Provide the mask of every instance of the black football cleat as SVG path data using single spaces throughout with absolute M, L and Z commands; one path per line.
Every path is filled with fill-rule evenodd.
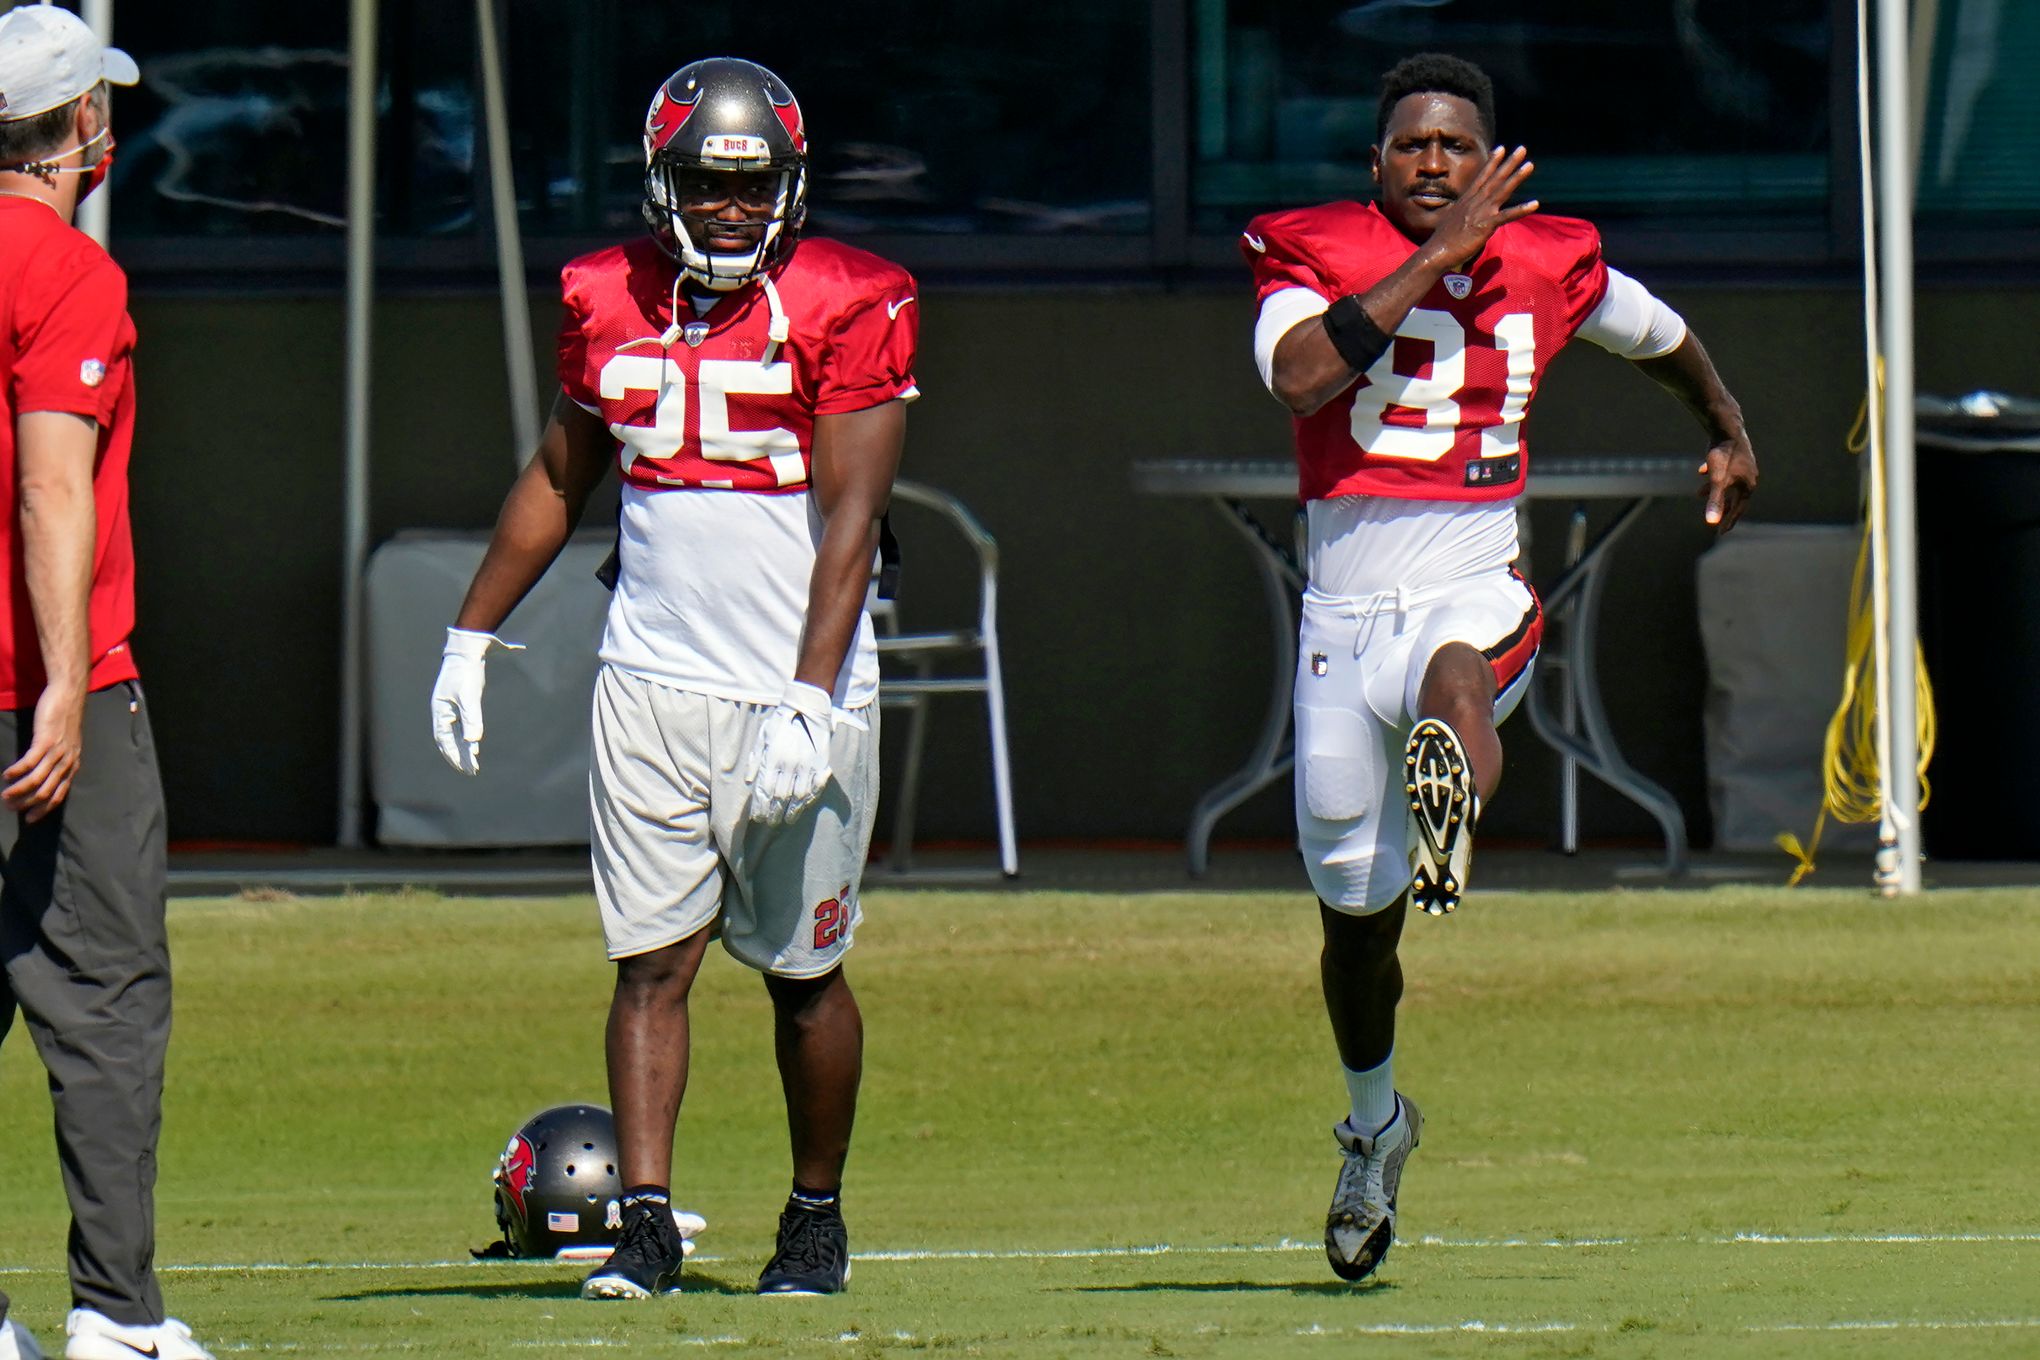
M 846 1287 L 851 1273 L 846 1226 L 837 1204 L 814 1206 L 790 1200 L 780 1219 L 775 1253 L 762 1272 L 756 1291 L 762 1295 L 814 1296 L 840 1294 Z
M 1414 726 L 1405 747 L 1405 788 L 1409 817 L 1412 903 L 1429 915 L 1451 913 L 1462 901 L 1471 859 L 1474 828 L 1481 807 L 1464 749 L 1455 731 L 1440 719 L 1424 718 Z
M 640 1300 L 659 1294 L 679 1292 L 685 1252 L 682 1239 L 664 1202 L 653 1204 L 633 1204 L 626 1213 L 626 1221 L 614 1250 L 605 1262 L 586 1278 L 580 1292 L 584 1300 Z

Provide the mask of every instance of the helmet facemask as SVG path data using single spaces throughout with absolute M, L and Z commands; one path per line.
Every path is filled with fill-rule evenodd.
M 807 141 L 799 106 L 785 83 L 767 69 L 739 58 L 719 57 L 693 62 L 673 73 L 656 91 L 645 118 L 646 193 L 642 212 L 656 240 L 680 265 L 682 276 L 711 291 L 728 292 L 763 276 L 791 251 L 805 218 Z M 750 249 L 712 250 L 712 237 L 736 226 L 757 234 Z M 746 175 L 750 189 L 718 197 L 713 179 L 720 175 Z M 742 221 L 727 216 L 733 196 L 742 212 Z
M 806 170 L 803 157 L 788 165 L 762 158 L 747 160 L 731 156 L 718 164 L 706 157 L 698 159 L 663 150 L 653 155 L 647 168 L 644 216 L 660 244 L 678 261 L 685 276 L 711 291 L 734 291 L 768 271 L 792 246 L 805 217 Z M 690 189 L 708 177 L 762 173 L 771 175 L 770 192 L 751 203 L 739 190 L 706 211 L 689 207 Z M 711 238 L 722 227 L 757 232 L 756 244 L 748 251 L 712 249 Z M 745 213 L 743 221 L 730 221 L 722 216 L 733 196 Z

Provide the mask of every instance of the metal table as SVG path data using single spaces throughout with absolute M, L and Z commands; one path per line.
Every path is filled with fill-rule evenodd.
M 1564 569 L 1540 590 L 1548 626 L 1562 625 L 1560 642 L 1553 647 L 1549 633 L 1524 705 L 1535 733 L 1562 756 L 1561 841 L 1568 853 L 1578 849 L 1577 772 L 1583 768 L 1655 817 L 1663 832 L 1667 872 L 1683 873 L 1688 850 L 1683 814 L 1672 796 L 1628 765 L 1615 741 L 1600 695 L 1594 662 L 1599 607 L 1612 547 L 1635 524 L 1652 499 L 1694 496 L 1698 483 L 1695 457 L 1544 458 L 1533 461 L 1524 498 L 1574 501 Z M 1190 870 L 1200 875 L 1208 865 L 1210 834 L 1225 814 L 1288 773 L 1293 763 L 1292 698 L 1297 642 L 1295 611 L 1305 580 L 1296 549 L 1263 524 L 1244 503 L 1250 500 L 1298 500 L 1297 472 L 1293 460 L 1166 459 L 1137 462 L 1132 469 L 1133 488 L 1142 495 L 1206 499 L 1248 543 L 1265 592 L 1275 636 L 1269 706 L 1247 763 L 1203 794 L 1195 808 L 1186 841 Z M 1627 502 L 1591 542 L 1587 541 L 1585 501 L 1606 499 Z M 1555 709 L 1546 688 L 1555 671 L 1562 682 Z

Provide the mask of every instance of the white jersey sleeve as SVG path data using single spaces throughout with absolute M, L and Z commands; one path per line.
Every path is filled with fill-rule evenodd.
M 1680 347 L 1687 334 L 1687 325 L 1677 313 L 1633 279 L 1609 267 L 1604 298 L 1578 330 L 1577 336 L 1631 361 L 1661 357 Z
M 1328 311 L 1329 302 L 1317 292 L 1301 286 L 1291 286 L 1270 294 L 1261 305 L 1254 332 L 1254 358 L 1263 383 L 1273 393 L 1273 369 L 1275 349 L 1281 338 L 1299 323 Z

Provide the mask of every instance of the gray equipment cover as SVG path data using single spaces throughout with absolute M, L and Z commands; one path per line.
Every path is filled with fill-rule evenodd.
M 1709 678 L 1704 716 L 1707 775 L 1716 849 L 1771 850 L 1778 832 L 1809 835 L 1823 800 L 1822 753 L 1825 731 L 1842 695 L 1849 587 L 1861 533 L 1852 526 L 1743 524 L 1701 557 L 1697 573 L 1698 613 Z M 1830 823 L 1822 838 L 1826 848 L 1873 849 L 1876 828 Z
M 593 575 L 613 544 L 613 532 L 578 533 L 497 635 L 527 645 L 524 651 L 491 650 L 488 659 L 479 776 L 467 777 L 446 766 L 433 743 L 428 707 L 445 637 L 486 547 L 487 533 L 403 533 L 375 550 L 368 569 L 370 754 L 371 795 L 379 808 L 377 839 L 385 845 L 464 847 L 585 844 L 589 837 L 587 783 L 596 653 L 610 596 Z

